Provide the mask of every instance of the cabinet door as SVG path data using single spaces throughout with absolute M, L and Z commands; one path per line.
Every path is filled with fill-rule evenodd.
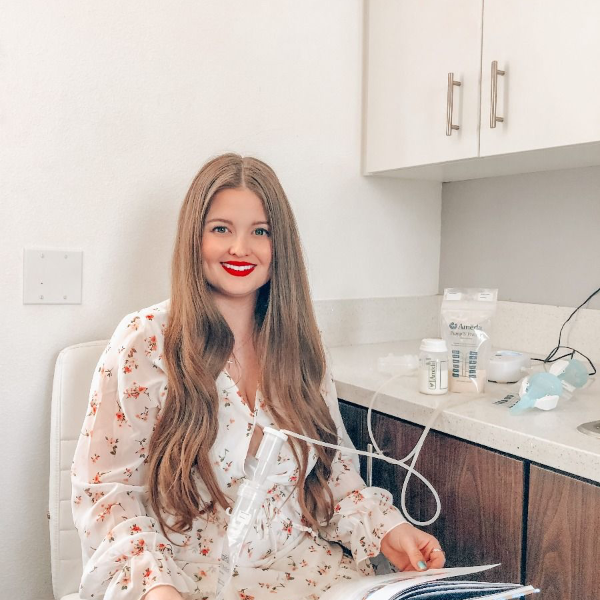
M 441 515 L 434 524 L 423 529 L 436 536 L 445 552 L 448 566 L 466 566 L 497 563 L 501 566 L 471 577 L 476 580 L 521 582 L 522 524 L 524 508 L 524 467 L 521 461 L 436 432 L 429 432 L 415 468 L 431 482 L 439 494 L 441 502 Z M 388 455 L 395 458 L 404 458 L 416 444 L 423 428 L 378 413 L 374 419 L 374 436 L 381 449 Z M 407 506 L 410 514 L 420 521 L 427 521 L 435 514 L 435 501 L 429 489 L 419 480 L 413 476 L 409 482 L 407 494 Z M 400 494 L 405 475 L 405 469 L 376 460 L 373 470 L 373 484 L 389 490 L 394 494 L 395 505 L 400 507 Z
M 367 22 L 365 171 L 372 172 L 442 162 L 478 156 L 478 143 L 481 59 L 482 0 L 371 0 L 367 7 Z M 453 122 L 461 128 L 446 136 L 448 77 L 449 72 L 454 72 L 454 79 L 461 82 L 461 87 L 454 86 Z
M 597 103 L 600 93 L 600 39 L 597 34 L 600 21 L 600 1 L 592 0 L 485 0 L 482 63 L 481 157 L 590 142 L 600 141 L 600 110 Z M 497 114 L 505 119 L 494 128 L 490 128 L 491 95 L 491 61 L 498 61 L 498 68 L 506 74 L 497 78 Z
M 340 400 L 339 405 L 343 421 L 349 436 L 356 449 L 361 450 L 367 450 L 368 438 L 368 432 L 366 424 L 366 409 L 341 401 Z M 365 482 L 367 478 L 366 457 L 360 455 L 361 475 Z
M 588 483 L 532 465 L 530 473 L 530 485 L 527 536 L 526 581 L 539 587 L 542 591 L 537 598 L 541 600 L 590 600 L 600 598 L 600 486 Z

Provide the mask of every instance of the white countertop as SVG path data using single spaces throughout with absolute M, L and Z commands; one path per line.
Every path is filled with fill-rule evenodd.
M 494 405 L 494 400 L 502 398 L 507 392 L 516 392 L 518 385 L 487 384 L 484 394 L 466 394 L 450 393 L 437 396 L 418 393 L 417 379 L 414 375 L 400 378 L 388 384 L 376 399 L 373 409 L 424 426 L 437 406 L 449 400 L 449 405 L 432 425 L 435 430 L 600 483 L 600 439 L 577 431 L 577 426 L 584 422 L 600 420 L 600 384 L 596 381 L 568 401 L 561 399 L 555 409 L 548 411 L 533 409 L 517 416 L 511 415 L 505 405 Z M 332 362 L 331 366 L 339 398 L 360 406 L 368 407 L 373 394 L 389 377 L 377 372 L 377 359 L 388 354 L 418 354 L 419 341 L 393 342 L 334 347 L 329 349 Z

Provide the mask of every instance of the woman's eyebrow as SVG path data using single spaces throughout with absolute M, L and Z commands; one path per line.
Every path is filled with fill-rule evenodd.
M 207 220 L 206 223 L 207 224 L 214 222 L 220 222 L 225 223 L 229 225 L 233 225 L 233 222 L 229 220 L 220 218 L 212 218 L 214 219 Z M 252 226 L 259 225 L 269 225 L 269 221 L 260 221 L 252 223 Z

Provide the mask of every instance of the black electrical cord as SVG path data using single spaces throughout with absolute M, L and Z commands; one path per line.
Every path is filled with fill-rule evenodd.
M 561 345 L 561 339 L 563 330 L 565 326 L 577 312 L 581 308 L 591 300 L 594 296 L 600 292 L 600 287 L 575 309 L 562 325 L 559 334 L 558 343 L 556 347 L 552 349 L 544 359 L 539 359 L 535 358 L 533 359 L 541 362 L 548 363 L 554 362 L 566 357 L 574 358 L 576 353 L 586 359 L 592 369 L 592 373 L 589 373 L 590 376 L 595 375 L 597 372 L 595 367 L 591 359 L 576 349 L 566 346 Z M 555 356 L 560 349 L 567 349 L 572 351 L 557 357 Z

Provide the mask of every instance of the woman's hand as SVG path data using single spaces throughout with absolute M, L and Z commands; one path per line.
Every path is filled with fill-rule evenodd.
M 416 528 L 408 523 L 404 523 L 390 530 L 384 537 L 381 543 L 381 551 L 389 561 L 402 571 L 407 570 L 423 571 L 429 568 L 442 568 L 445 563 L 445 555 L 435 537 Z
M 160 585 L 150 590 L 147 594 L 143 596 L 143 600 L 183 600 L 183 598 L 179 592 L 173 586 L 169 585 Z

